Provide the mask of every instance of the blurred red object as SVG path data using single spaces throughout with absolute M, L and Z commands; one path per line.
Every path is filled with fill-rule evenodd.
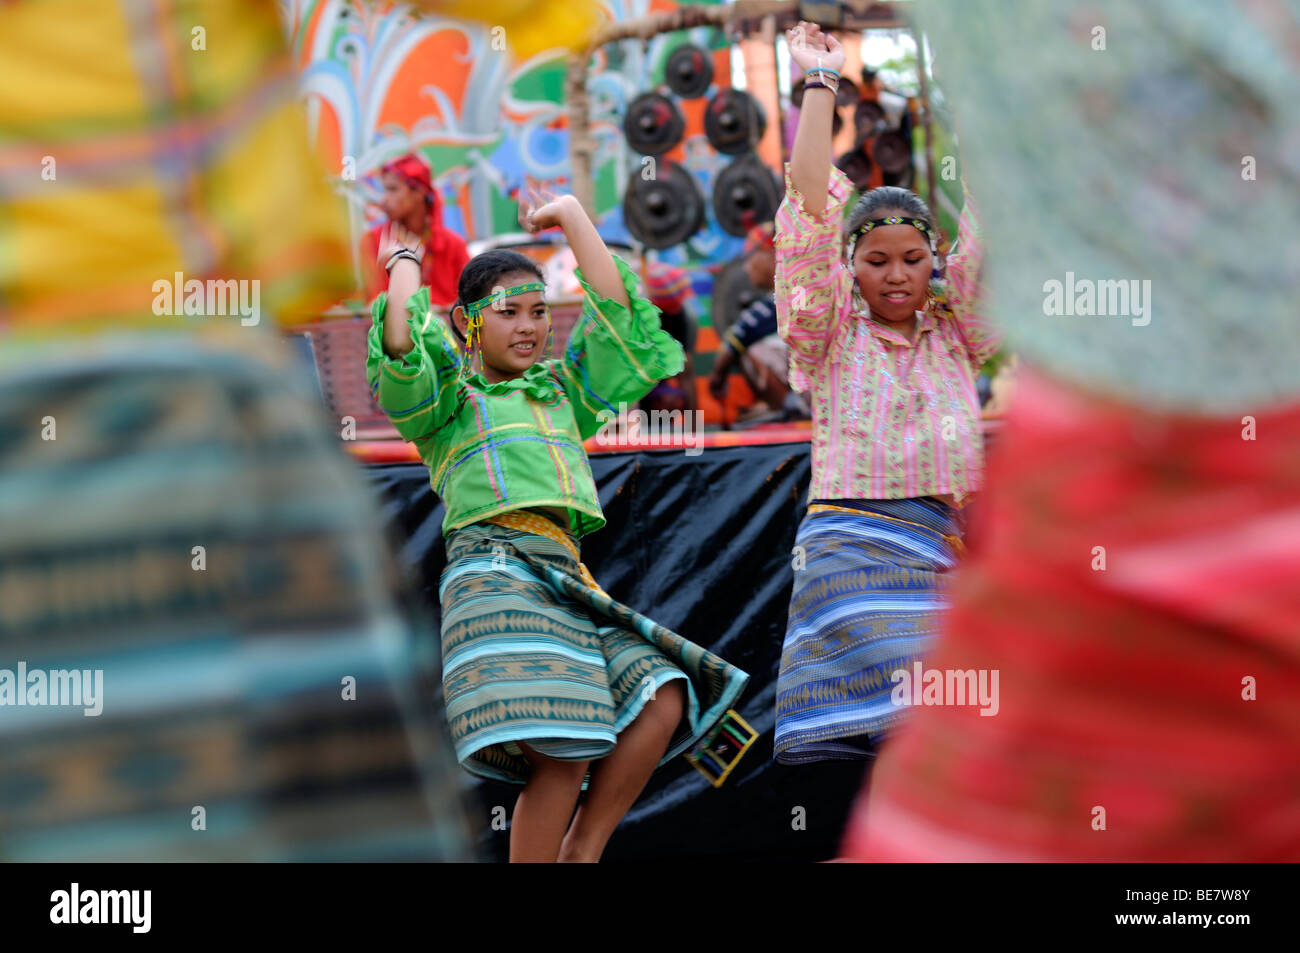
M 990 718 L 976 707 L 920 706 L 883 750 L 846 834 L 845 855 L 872 861 L 1275 861 L 1300 859 L 1300 457 L 1300 407 L 1219 418 L 1161 415 L 1064 387 L 1026 370 L 998 449 L 990 459 L 987 493 L 974 517 L 982 549 L 954 582 L 952 611 L 929 666 L 941 670 L 998 670 L 998 711 Z

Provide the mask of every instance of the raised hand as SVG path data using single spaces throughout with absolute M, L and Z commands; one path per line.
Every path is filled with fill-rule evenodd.
M 563 219 L 569 206 L 577 202 L 572 196 L 556 197 L 548 191 L 538 187 L 537 182 L 528 176 L 525 188 L 526 194 L 520 201 L 518 220 L 522 228 L 530 234 L 536 234 L 548 228 L 564 225 Z
M 819 25 L 801 21 L 787 32 L 787 40 L 792 57 L 803 71 L 824 67 L 842 73 L 845 60 L 845 55 L 840 43 L 833 35 L 823 32 Z
M 424 256 L 424 246 L 419 237 L 399 223 L 391 222 L 379 233 L 377 245 L 378 249 L 377 262 L 382 267 L 386 264 L 391 255 L 401 249 L 410 250 L 422 260 Z

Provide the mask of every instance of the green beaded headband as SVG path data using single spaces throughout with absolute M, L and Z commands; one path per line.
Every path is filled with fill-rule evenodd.
M 501 290 L 496 290 L 491 294 L 470 304 L 465 305 L 464 309 L 467 315 L 472 318 L 480 315 L 483 309 L 494 302 L 503 301 L 507 298 L 533 291 L 545 293 L 545 286 L 539 282 L 531 282 Z
M 479 348 L 483 309 L 511 297 L 534 291 L 541 293 L 545 293 L 545 286 L 539 282 L 530 282 L 509 288 L 495 290 L 492 294 L 463 306 L 467 319 L 466 342 L 467 356 L 472 360 L 473 355 Z

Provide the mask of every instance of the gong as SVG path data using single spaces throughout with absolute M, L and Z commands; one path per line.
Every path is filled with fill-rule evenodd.
M 665 161 L 659 161 L 653 177 L 645 178 L 641 169 L 634 169 L 628 179 L 623 202 L 624 222 L 630 234 L 649 248 L 664 249 L 683 242 L 701 228 L 706 220 L 704 198 L 694 177 L 678 165 Z
M 673 101 L 658 93 L 648 92 L 637 97 L 628 107 L 624 118 L 623 129 L 629 145 L 641 154 L 658 156 L 674 148 L 680 141 L 685 129 L 685 120 L 679 108 Z
M 909 166 L 901 172 L 896 174 L 891 174 L 887 173 L 883 175 L 883 184 L 889 186 L 897 186 L 913 190 L 914 176 L 915 170 L 914 166 Z
M 890 175 L 899 175 L 908 168 L 912 160 L 910 142 L 906 136 L 896 131 L 885 131 L 876 136 L 872 149 L 875 162 L 881 167 L 883 173 Z
M 705 131 L 710 144 L 721 153 L 735 155 L 751 149 L 761 138 L 766 126 L 766 118 L 759 102 L 745 91 L 728 88 L 717 92 L 708 103 L 705 116 Z
M 775 174 L 763 164 L 756 154 L 751 152 L 734 160 L 716 179 L 713 195 L 713 206 L 717 222 L 729 235 L 744 236 L 755 226 L 772 220 L 781 201 L 781 189 Z
M 849 151 L 838 157 L 835 162 L 836 167 L 843 171 L 856 188 L 863 190 L 869 189 L 872 175 L 873 165 L 864 147 L 860 146 Z
M 698 46 L 691 44 L 686 44 L 675 49 L 669 57 L 665 67 L 665 80 L 672 92 L 684 98 L 693 98 L 701 96 L 708 90 L 714 75 L 712 59 L 707 52 Z
M 885 112 L 878 102 L 871 100 L 862 100 L 856 106 L 854 111 L 855 141 L 860 144 L 884 128 L 885 118 Z
M 715 277 L 712 294 L 711 317 L 713 325 L 718 335 L 722 336 L 739 318 L 744 309 L 762 297 L 764 293 L 751 282 L 745 267 L 745 256 L 741 256 L 725 265 Z

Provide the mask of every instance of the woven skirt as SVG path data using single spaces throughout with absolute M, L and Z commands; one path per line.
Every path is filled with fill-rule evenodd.
M 518 742 L 558 760 L 595 760 L 612 752 L 619 733 L 633 721 L 661 685 L 674 680 L 685 681 L 686 712 L 660 764 L 692 747 L 738 701 L 749 676 L 719 657 L 618 602 L 599 589 L 579 561 L 574 538 L 551 528 L 549 537 L 510 526 L 480 523 L 453 532 L 446 540 L 448 562 L 441 578 L 443 680 L 446 711 L 458 760 L 469 772 L 489 779 L 524 784 L 531 771 Z
M 892 501 L 872 500 L 855 508 L 813 504 L 797 530 L 795 577 L 778 679 L 774 749 L 776 761 L 786 764 L 868 758 L 875 744 L 906 711 L 891 701 L 893 671 L 910 668 L 929 648 L 946 601 L 942 592 L 944 574 L 955 566 L 961 545 L 957 515 L 951 507 L 930 497 Z

